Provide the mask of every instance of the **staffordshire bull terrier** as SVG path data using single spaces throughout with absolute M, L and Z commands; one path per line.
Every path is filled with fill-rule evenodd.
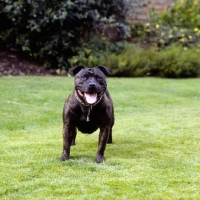
M 96 158 L 96 162 L 99 163 L 104 162 L 104 151 L 106 147 L 106 143 L 112 143 L 112 128 L 114 124 L 114 114 L 113 103 L 109 93 L 107 89 L 106 76 L 111 74 L 111 70 L 109 68 L 102 66 L 92 68 L 88 68 L 84 66 L 78 66 L 73 68 L 70 68 L 69 73 L 75 75 L 74 85 L 75 85 L 74 89 L 72 93 L 65 102 L 63 112 L 63 152 L 61 158 L 62 161 L 68 160 L 70 156 L 70 146 L 76 145 L 75 144 L 76 133 L 77 135 L 76 128 L 83 133 L 91 134 L 99 128 L 100 130 L 99 136 L 98 147 Z

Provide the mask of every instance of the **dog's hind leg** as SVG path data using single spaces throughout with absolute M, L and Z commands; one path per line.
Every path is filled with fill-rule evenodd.
M 107 144 L 112 144 L 112 127 L 110 130 L 109 136 L 107 140 Z
M 72 137 L 71 147 L 72 146 L 76 145 L 75 144 L 75 141 L 77 133 L 76 129 Z
M 107 140 L 107 144 L 111 144 L 112 142 L 112 128 L 114 124 L 114 119 L 115 121 L 114 116 L 114 111 L 113 109 L 112 116 L 112 122 L 109 135 Z

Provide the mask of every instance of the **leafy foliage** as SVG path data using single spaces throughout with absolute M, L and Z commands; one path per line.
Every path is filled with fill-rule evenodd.
M 190 49 L 184 50 L 184 48 L 180 46 L 171 46 L 162 50 L 163 51 L 158 51 L 157 48 L 153 48 L 143 49 L 139 47 L 129 43 L 125 43 L 121 44 L 117 44 L 124 48 L 120 52 L 107 54 L 109 53 L 103 51 L 98 54 L 94 54 L 92 50 L 89 51 L 88 57 L 86 57 L 86 54 L 82 51 L 79 55 L 72 58 L 71 63 L 73 65 L 82 64 L 91 67 L 98 65 L 105 65 L 111 68 L 113 76 L 130 77 L 156 76 L 162 77 L 175 78 L 192 77 L 196 77 L 200 76 L 200 69 L 199 52 L 198 50 Z
M 104 41 L 104 48 L 101 48 L 98 40 L 90 40 L 83 44 L 82 45 L 83 48 L 79 49 L 78 55 L 74 56 L 71 60 L 71 65 L 84 64 L 90 67 L 101 64 L 102 65 L 106 65 L 112 68 L 112 72 L 113 76 L 129 77 L 148 76 L 155 76 L 175 78 L 192 77 L 196 77 L 200 75 L 199 50 L 192 47 L 200 47 L 200 25 L 198 19 L 200 8 L 200 4 L 196 2 L 186 0 L 181 3 L 177 1 L 173 8 L 169 10 L 166 9 L 161 15 L 152 12 L 151 18 L 152 22 L 144 26 L 143 29 L 139 26 L 133 26 L 131 32 L 133 41 L 140 45 L 136 46 L 126 42 L 119 42 L 114 44 Z M 143 45 L 142 39 L 144 39 L 144 49 L 140 48 L 141 44 Z M 133 36 L 138 36 L 139 38 L 137 41 Z M 142 32 L 147 34 L 144 38 Z M 145 44 L 146 42 L 150 44 Z
M 145 29 L 148 41 L 152 43 L 156 43 L 160 48 L 167 46 L 176 42 L 180 44 L 185 47 L 200 47 L 200 3 L 197 1 L 185 0 L 181 2 L 176 1 L 174 6 L 170 9 L 165 9 L 165 11 L 160 15 L 152 11 L 151 16 L 152 21 L 150 24 L 146 24 Z
M 162 21 L 165 25 L 180 26 L 186 28 L 196 28 L 196 27 L 200 28 L 200 5 L 198 1 L 190 0 L 183 0 L 180 4 L 180 1 L 175 1 L 175 5 L 169 10 L 165 9 L 165 10 L 161 15 L 160 21 Z
M 102 0 L 98 1 L 92 0 L 87 1 L 85 0 L 77 0 L 73 1 L 69 0 L 49 1 L 43 0 L 38 1 L 30 0 L 22 0 L 18 1 L 12 0 L 2 0 L 0 15 L 3 21 L 7 20 L 7 25 L 2 27 L 0 33 L 0 43 L 7 46 L 9 48 L 15 48 L 20 49 L 26 53 L 26 55 L 33 58 L 41 61 L 46 67 L 63 68 L 69 67 L 69 60 L 71 56 L 76 54 L 77 48 L 84 37 L 92 34 L 103 35 L 113 40 L 120 40 L 126 38 L 127 28 L 124 23 L 125 3 L 121 0 L 113 1 Z M 114 39 L 112 35 L 113 30 L 116 34 Z
M 101 62 L 101 65 L 107 65 L 108 60 L 106 58 L 113 54 L 117 56 L 119 54 L 120 54 L 125 47 L 124 43 L 122 42 L 117 42 L 113 43 L 105 39 L 98 40 L 100 39 L 98 38 L 92 37 L 94 38 L 89 38 L 84 41 L 81 45 L 81 47 L 77 49 L 77 55 L 72 57 L 71 61 L 71 65 L 74 66 L 84 64 L 91 67 L 99 65 Z
M 181 3 L 177 1 L 172 9 L 166 10 L 160 15 L 152 12 L 151 18 L 152 22 L 144 26 L 144 30 L 141 26 L 132 25 L 128 27 L 125 23 L 126 5 L 124 0 L 109 1 L 105 0 L 96 1 L 94 0 L 77 0 L 73 1 L 69 0 L 50 1 L 40 0 L 42 1 L 24 0 L 2 0 L 0 6 L 0 47 L 15 48 L 20 49 L 29 57 L 41 62 L 47 67 L 56 68 L 60 69 L 59 74 L 66 74 L 66 69 L 79 64 L 91 67 L 98 65 L 105 65 L 112 68 L 113 76 L 128 76 L 132 77 L 141 76 L 155 76 L 179 78 L 182 77 L 195 77 L 200 75 L 200 63 L 198 58 L 200 43 L 200 4 L 196 1 L 185 0 Z M 131 35 L 132 42 L 140 43 L 143 38 L 143 32 L 146 35 L 145 42 L 151 43 L 149 48 L 142 49 L 130 43 L 124 42 L 127 37 Z M 141 37 L 136 42 L 136 37 Z M 173 47 L 174 43 L 179 45 Z

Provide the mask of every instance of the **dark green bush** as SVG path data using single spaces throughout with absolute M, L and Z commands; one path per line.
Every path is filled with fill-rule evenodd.
M 107 53 L 103 51 L 97 56 L 93 51 L 89 51 L 88 57 L 86 57 L 85 52 L 81 52 L 78 56 L 73 57 L 71 61 L 71 65 L 74 66 L 80 63 L 87 66 L 92 67 L 99 65 L 105 65 L 113 70 L 111 75 L 121 77 L 123 76 L 128 77 L 135 77 L 154 76 L 172 78 L 179 78 L 196 77 L 200 76 L 200 65 L 199 54 L 200 52 L 194 49 L 185 49 L 180 46 L 171 46 L 162 50 L 163 51 L 158 51 L 157 48 L 153 48 L 143 49 L 139 47 L 129 43 L 123 43 L 125 44 L 120 44 L 124 49 L 117 53 Z
M 106 65 L 107 61 L 106 57 L 113 54 L 116 55 L 118 55 L 125 47 L 124 42 L 110 42 L 109 40 L 105 39 L 100 39 L 96 37 L 92 37 L 94 38 L 89 38 L 82 42 L 80 47 L 77 50 L 77 55 L 72 57 L 71 62 L 71 64 L 72 66 L 81 65 L 84 63 L 88 66 L 92 67 L 93 66 L 94 66 L 99 62 L 104 65 Z
M 124 18 L 126 10 L 125 5 L 123 0 L 109 0 L 111 1 L 103 0 L 98 1 L 90 0 L 89 1 L 83 0 L 74 0 L 76 1 L 66 0 L 51 1 L 43 0 L 38 1 L 36 0 L 22 0 L 18 1 L 14 0 L 1 0 L 0 7 L 1 5 L 0 14 L 0 44 L 1 48 L 5 47 L 10 48 L 20 49 L 29 57 L 31 57 L 43 63 L 48 67 L 59 68 L 68 68 L 70 58 L 77 53 L 76 52 L 82 41 L 86 36 L 97 35 L 100 37 L 106 37 L 113 41 L 125 39 L 127 32 L 127 27 L 124 22 Z M 113 36 L 113 32 L 116 34 Z
M 187 49 L 180 47 L 182 46 L 177 46 L 173 45 L 161 51 L 156 52 L 156 54 L 153 60 L 154 64 L 151 69 L 150 73 L 155 72 L 157 72 L 154 74 L 161 77 L 176 78 L 181 78 L 196 77 L 200 76 L 200 68 L 199 51 L 198 51 L 194 49 Z

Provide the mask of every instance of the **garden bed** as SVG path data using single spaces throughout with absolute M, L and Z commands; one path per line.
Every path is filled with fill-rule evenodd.
M 17 55 L 18 54 L 14 52 L 2 51 L 4 52 L 0 52 L 0 76 L 5 76 L 28 75 L 44 76 L 49 75 L 56 75 L 56 72 L 53 70 L 49 70 L 45 68 L 41 65 L 28 61 L 21 57 Z

